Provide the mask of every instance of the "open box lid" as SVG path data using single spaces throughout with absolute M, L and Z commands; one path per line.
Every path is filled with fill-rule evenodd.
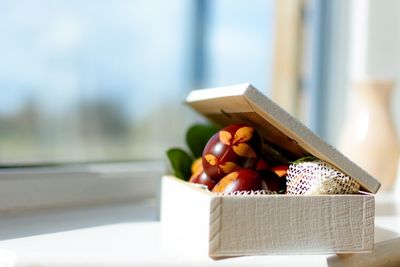
M 346 174 L 359 182 L 363 190 L 372 193 L 376 193 L 380 187 L 380 183 L 373 177 L 350 160 L 333 147 L 327 143 L 296 119 L 256 89 L 251 84 L 240 84 L 232 86 L 191 91 L 186 100 L 187 104 L 200 113 L 212 121 L 222 126 L 237 123 L 245 123 L 253 126 L 259 132 L 263 139 L 263 143 L 275 150 L 283 151 L 288 155 L 295 158 L 301 158 L 310 154 L 333 165 Z

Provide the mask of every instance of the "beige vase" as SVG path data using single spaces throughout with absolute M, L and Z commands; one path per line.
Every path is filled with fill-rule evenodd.
M 345 125 L 339 141 L 339 150 L 361 167 L 380 181 L 382 185 L 381 190 L 388 190 L 392 189 L 396 177 L 400 149 L 394 123 L 392 119 L 390 108 L 391 93 L 393 88 L 393 82 L 384 80 L 366 80 L 368 81 L 358 82 L 353 85 L 352 97 L 350 98 L 349 105 L 348 114 L 345 119 Z

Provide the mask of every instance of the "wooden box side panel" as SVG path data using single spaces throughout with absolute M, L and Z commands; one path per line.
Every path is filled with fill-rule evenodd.
M 210 207 L 210 201 L 213 195 L 195 187 L 195 186 L 171 176 L 164 176 L 162 179 L 161 206 L 162 243 L 163 248 L 167 251 L 171 249 L 173 250 L 177 249 L 188 251 L 194 251 L 208 256 L 209 240 L 209 229 Z
M 218 213 L 214 213 L 213 221 L 217 221 L 215 217 L 219 216 L 218 224 L 212 225 L 210 232 L 218 233 L 213 238 L 210 249 L 210 255 L 215 257 L 249 255 L 276 254 L 317 254 L 340 253 L 367 252 L 373 249 L 374 225 L 374 197 L 370 195 L 338 195 L 334 196 L 268 196 L 240 197 L 236 196 L 223 198 L 214 204 L 220 206 L 214 210 L 220 209 Z

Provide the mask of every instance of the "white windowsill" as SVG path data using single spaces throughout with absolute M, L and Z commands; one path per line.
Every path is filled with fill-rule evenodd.
M 35 211 L 36 210 L 56 210 L 61 208 L 78 207 L 89 205 L 107 204 L 132 201 L 156 197 L 160 189 L 160 176 L 165 172 L 163 163 L 156 161 L 144 162 L 72 165 L 52 167 L 28 168 L 0 169 L 0 216 L 10 214 L 17 214 Z
M 277 256 L 259 256 L 230 258 L 216 261 L 195 251 L 186 251 L 185 246 L 175 247 L 163 237 L 161 224 L 158 220 L 159 202 L 158 198 L 160 177 L 164 170 L 163 164 L 159 162 L 146 163 L 107 164 L 65 167 L 60 169 L 10 170 L 0 172 L 0 247 L 0 266 L 26 267 L 26 266 L 49 267 L 73 266 L 71 267 L 104 266 L 122 267 L 129 266 L 321 266 L 340 267 L 346 259 L 331 255 Z M 400 237 L 400 201 L 394 193 L 379 193 L 376 198 L 375 243 Z M 361 254 L 365 257 L 370 258 L 372 254 Z
M 334 255 L 273 256 L 259 256 L 230 258 L 216 261 L 194 251 L 185 251 L 185 246 L 175 247 L 167 240 L 163 239 L 161 223 L 157 221 L 157 203 L 153 198 L 148 200 L 129 202 L 110 205 L 85 207 L 55 211 L 37 212 L 33 214 L 14 215 L 2 220 L 0 227 L 2 234 L 0 244 L 0 263 L 10 261 L 10 266 L 23 267 L 28 266 L 53 267 L 70 266 L 74 267 L 103 266 L 123 267 L 128 266 L 324 266 L 337 267 L 346 262 L 346 257 L 341 258 Z M 377 195 L 376 212 L 375 242 L 379 242 L 400 237 L 400 203 L 395 194 L 381 193 Z M 366 259 L 374 254 L 359 254 Z M 393 260 L 400 261 L 400 257 Z

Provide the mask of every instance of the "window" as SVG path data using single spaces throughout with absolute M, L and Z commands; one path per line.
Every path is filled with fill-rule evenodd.
M 83 1 L 18 0 L 0 2 L 0 140 L 0 164 L 24 163 L 100 161 L 146 159 L 162 159 L 167 147 L 183 143 L 183 133 L 187 126 L 196 120 L 192 112 L 182 104 L 189 90 L 199 86 L 210 87 L 249 81 L 261 89 L 268 89 L 272 46 L 273 1 L 238 1 L 233 5 L 227 0 L 209 1 L 186 1 L 182 0 L 160 1 L 153 0 Z
M 160 153 L 166 143 L 176 143 L 176 136 L 185 116 L 180 103 L 189 85 L 185 72 L 189 63 L 187 59 L 189 54 L 187 38 L 189 34 L 190 6 L 184 1 L 174 0 L 167 3 L 156 1 L 60 1 L 56 2 L 44 0 L 35 3 L 21 0 L 2 4 L 0 30 L 2 41 L 0 45 L 0 86 L 1 142 L 0 157 L 1 161 L 66 161 L 127 159 L 136 158 L 146 159 Z
M 209 14 L 206 25 L 205 56 L 205 82 L 207 87 L 223 86 L 229 84 L 249 82 L 266 94 L 270 93 L 271 82 L 273 70 L 272 70 L 274 55 L 274 41 L 275 2 L 262 0 L 252 1 L 235 1 L 234 6 L 230 0 L 220 0 L 218 1 L 209 1 Z

